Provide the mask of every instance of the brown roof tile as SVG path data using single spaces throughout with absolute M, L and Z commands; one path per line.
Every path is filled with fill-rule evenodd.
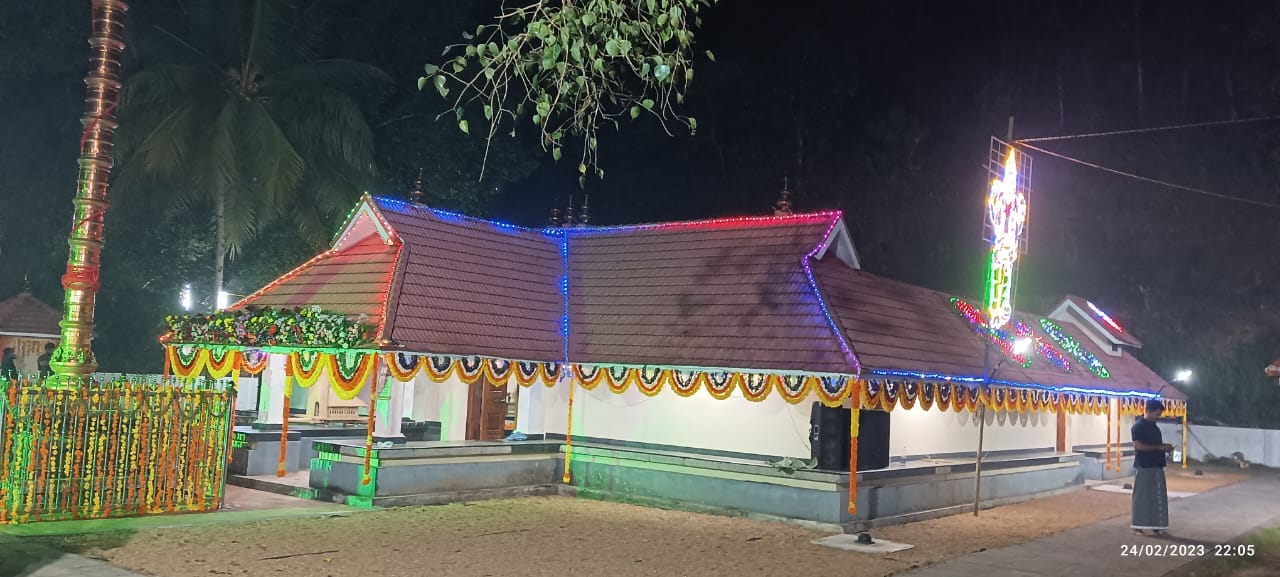
M 659 226 L 569 230 L 571 358 L 591 362 L 850 373 L 854 368 L 846 361 L 802 268 L 802 258 L 823 242 L 840 215 L 833 213 L 774 220 L 690 223 Z
M 887 370 L 982 378 L 983 374 L 983 340 L 955 310 L 946 294 L 852 269 L 842 263 L 825 259 L 813 264 L 813 270 L 826 299 L 856 351 L 865 371 Z M 1075 387 L 1115 391 L 1161 391 L 1166 397 L 1183 398 L 1181 394 L 1126 351 L 1117 357 L 1103 353 L 1072 324 L 1057 323 L 1099 359 L 1110 372 L 1110 379 L 1100 379 L 1072 359 L 1073 371 L 1065 372 L 1034 352 L 1030 354 L 1032 365 L 1026 369 L 1005 364 L 998 369 L 995 380 L 1060 387 Z M 1043 332 L 1037 316 L 1018 313 L 1015 318 L 1023 321 L 1046 343 L 1054 342 Z M 993 351 L 992 366 L 998 362 L 1001 354 Z
M 59 323 L 63 314 L 25 291 L 0 303 L 0 334 L 26 334 L 46 336 L 56 339 L 60 332 Z
M 558 288 L 562 262 L 558 240 L 534 230 L 504 226 L 391 199 L 374 198 L 377 208 L 405 245 L 399 277 L 390 306 L 389 337 L 405 350 L 444 354 L 481 355 L 523 360 L 562 360 L 564 346 L 560 328 L 564 305 Z
M 252 307 L 288 308 L 316 305 L 328 311 L 338 312 L 353 316 L 365 315 L 370 323 L 382 322 L 382 296 L 387 290 L 396 257 L 396 247 L 386 245 L 377 235 L 368 237 L 341 251 L 324 253 L 256 293 L 235 304 L 233 308 Z
M 848 373 L 852 370 L 805 274 L 802 260 L 828 238 L 840 216 L 834 213 L 787 218 L 667 224 L 652 226 L 534 230 L 488 222 L 391 199 L 371 199 L 396 246 L 387 246 L 377 234 L 325 256 L 250 299 L 255 305 L 282 306 L 313 304 L 351 314 L 375 314 L 395 264 L 385 334 L 405 350 L 426 353 L 493 356 L 521 360 L 561 360 L 565 357 L 563 328 L 566 300 L 561 290 L 566 263 L 561 251 L 567 238 L 569 357 L 579 362 Z M 830 255 L 811 267 L 835 318 L 864 368 L 977 377 L 983 373 L 983 341 L 954 310 L 946 294 L 857 271 Z M 1030 368 L 1002 366 L 996 380 L 1117 390 L 1159 390 L 1166 382 L 1126 352 L 1118 357 L 1102 354 L 1073 324 L 1059 323 L 1106 364 L 1113 377 L 1100 380 L 1081 366 L 1067 374 L 1036 355 Z M 1017 314 L 1042 336 L 1037 317 Z M 1182 397 L 1176 390 L 1165 389 L 1167 396 Z

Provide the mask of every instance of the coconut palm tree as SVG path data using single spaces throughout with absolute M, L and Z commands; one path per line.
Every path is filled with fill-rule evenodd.
M 293 0 L 188 0 L 182 4 L 189 23 L 184 30 L 150 27 L 136 39 L 139 72 L 126 79 L 121 109 L 121 182 L 165 193 L 148 199 L 151 204 L 164 203 L 169 210 L 210 210 L 214 235 L 214 294 L 221 294 L 225 259 L 233 257 L 264 227 L 291 223 L 313 239 L 322 239 L 336 217 L 342 216 L 374 176 L 373 137 L 364 116 L 389 86 L 390 78 L 375 67 L 354 61 L 317 58 L 331 14 L 326 0 L 316 0 L 303 7 Z

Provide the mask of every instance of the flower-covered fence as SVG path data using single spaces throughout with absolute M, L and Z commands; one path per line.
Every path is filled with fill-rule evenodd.
M 210 380 L 140 380 L 123 378 L 111 381 L 87 380 L 77 387 L 49 388 L 34 380 L 22 379 L 1 384 L 0 409 L 0 524 L 117 517 L 163 513 L 216 510 L 224 495 L 235 387 Z

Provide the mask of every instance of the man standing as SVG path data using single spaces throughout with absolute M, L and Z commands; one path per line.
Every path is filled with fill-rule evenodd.
M 16 366 L 16 353 L 14 347 L 5 347 L 0 358 L 0 378 L 11 381 L 19 378 L 20 376 Z
M 1163 411 L 1163 402 L 1157 398 L 1147 401 L 1145 415 L 1132 427 L 1131 434 L 1135 450 L 1134 464 L 1136 472 L 1132 500 L 1132 518 L 1131 527 L 1136 534 L 1144 534 L 1144 530 L 1150 530 L 1157 535 L 1162 535 L 1168 530 L 1168 501 L 1165 475 L 1166 453 L 1173 451 L 1173 445 L 1163 443 L 1162 435 L 1156 423 Z
M 46 343 L 44 349 L 44 354 L 43 354 L 37 358 L 37 369 L 41 377 L 44 378 L 52 375 L 51 366 L 50 366 L 52 355 L 57 346 L 53 343 Z

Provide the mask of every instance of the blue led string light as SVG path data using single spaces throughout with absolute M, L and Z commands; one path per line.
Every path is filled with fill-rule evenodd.
M 563 311 L 561 321 L 561 329 L 563 341 L 565 367 L 568 367 L 570 352 L 570 319 L 569 266 L 569 235 L 564 233 L 564 229 L 560 229 L 562 233 L 560 240 L 560 250 L 562 261 L 562 267 L 560 285 L 563 302 Z
M 533 233 L 555 234 L 549 231 L 556 231 L 561 229 L 542 229 L 532 228 L 474 217 L 460 213 L 433 208 L 400 199 L 385 197 L 375 197 L 378 202 L 393 205 L 397 208 L 429 212 L 442 220 L 456 222 L 485 225 L 506 231 Z
M 835 212 L 833 221 L 822 237 L 823 240 L 802 258 L 802 266 L 808 282 L 830 328 L 836 336 L 840 348 L 846 360 L 853 368 L 855 376 L 861 373 L 860 363 L 846 339 L 840 326 L 835 319 L 825 302 L 811 269 L 811 258 L 817 254 L 825 244 L 829 236 L 840 221 L 840 212 Z

